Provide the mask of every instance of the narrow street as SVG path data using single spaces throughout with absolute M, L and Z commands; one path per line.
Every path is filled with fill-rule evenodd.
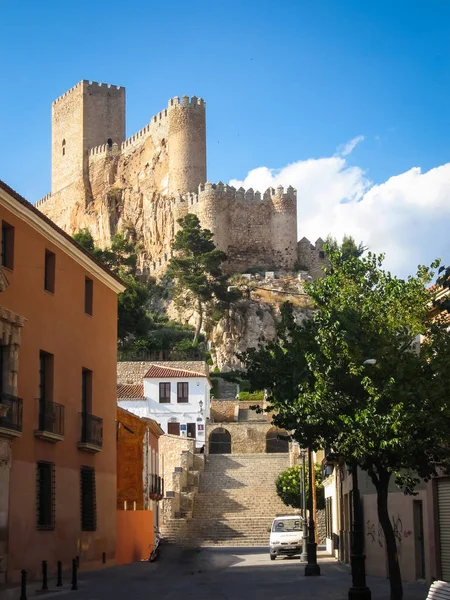
M 292 600 L 303 599 L 346 600 L 351 579 L 349 569 L 319 551 L 319 560 L 322 572 L 321 577 L 303 577 L 303 565 L 297 557 L 280 559 L 271 563 L 267 550 L 262 548 L 206 548 L 199 550 L 184 550 L 167 545 L 156 563 L 143 562 L 80 575 L 79 591 L 68 594 L 76 600 L 121 600 L 125 597 L 134 600 L 145 600 L 149 598 L 161 600 L 248 600 Z M 372 591 L 372 600 L 387 600 L 389 596 L 388 580 L 369 577 L 368 584 Z M 421 584 L 405 584 L 404 600 L 425 600 L 428 587 Z

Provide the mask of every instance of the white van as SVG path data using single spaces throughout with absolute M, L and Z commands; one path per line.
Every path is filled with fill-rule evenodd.
M 303 536 L 302 527 L 303 523 L 300 515 L 279 515 L 274 519 L 271 528 L 267 531 L 270 531 L 270 559 L 275 560 L 277 556 L 284 555 L 289 556 L 300 555 L 302 552 L 302 540 Z

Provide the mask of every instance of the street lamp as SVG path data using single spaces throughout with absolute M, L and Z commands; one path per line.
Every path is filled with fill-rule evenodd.
M 306 450 L 302 449 L 301 451 L 302 463 L 301 490 L 302 517 L 303 518 L 302 527 L 303 531 L 302 538 L 302 552 L 300 558 L 301 562 L 307 562 L 308 558 L 307 552 L 307 548 L 308 530 L 306 512 Z
M 352 586 L 349 590 L 348 595 L 349 600 L 371 600 L 371 592 L 366 584 L 365 561 L 365 555 L 363 551 L 364 541 L 362 517 L 360 495 L 358 485 L 357 466 L 354 462 L 351 467 L 352 481 L 353 511 L 353 526 L 352 537 L 351 560 Z
M 359 492 L 357 466 L 355 462 L 351 466 L 353 506 L 353 525 L 351 543 L 351 560 L 352 586 L 349 590 L 348 595 L 349 600 L 371 600 L 371 592 L 366 583 L 364 544 L 364 538 L 362 517 L 360 493 Z M 363 362 L 363 366 L 373 366 L 377 364 L 377 359 L 368 359 Z
M 317 562 L 317 545 L 315 541 L 315 526 L 313 514 L 313 478 L 312 471 L 313 467 L 312 458 L 312 452 L 309 446 L 308 451 L 309 488 L 308 501 L 309 518 L 308 527 L 307 559 L 307 561 L 305 568 L 305 576 L 316 576 L 320 575 L 320 567 Z

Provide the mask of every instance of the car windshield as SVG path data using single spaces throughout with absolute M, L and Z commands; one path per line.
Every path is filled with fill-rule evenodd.
M 273 532 L 294 531 L 300 531 L 301 522 L 300 519 L 278 519 L 274 521 L 272 529 Z

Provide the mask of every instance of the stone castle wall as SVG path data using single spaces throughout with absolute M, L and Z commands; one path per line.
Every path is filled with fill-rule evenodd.
M 261 267 L 293 270 L 297 257 L 296 193 L 293 188 L 268 190 L 264 193 L 234 188 L 221 184 L 214 185 L 206 181 L 206 128 L 205 101 L 196 97 L 171 98 L 167 108 L 155 115 L 145 127 L 125 140 L 125 89 L 84 80 L 53 103 L 52 140 L 52 193 L 37 203 L 37 207 L 70 234 L 85 227 L 89 229 L 98 245 L 106 247 L 117 230 L 123 232 L 140 244 L 139 265 L 144 272 L 157 276 L 163 273 L 171 254 L 171 247 L 177 228 L 176 220 L 189 212 L 197 214 L 203 227 L 211 229 L 216 245 L 229 255 L 228 271 L 242 271 L 252 267 Z

